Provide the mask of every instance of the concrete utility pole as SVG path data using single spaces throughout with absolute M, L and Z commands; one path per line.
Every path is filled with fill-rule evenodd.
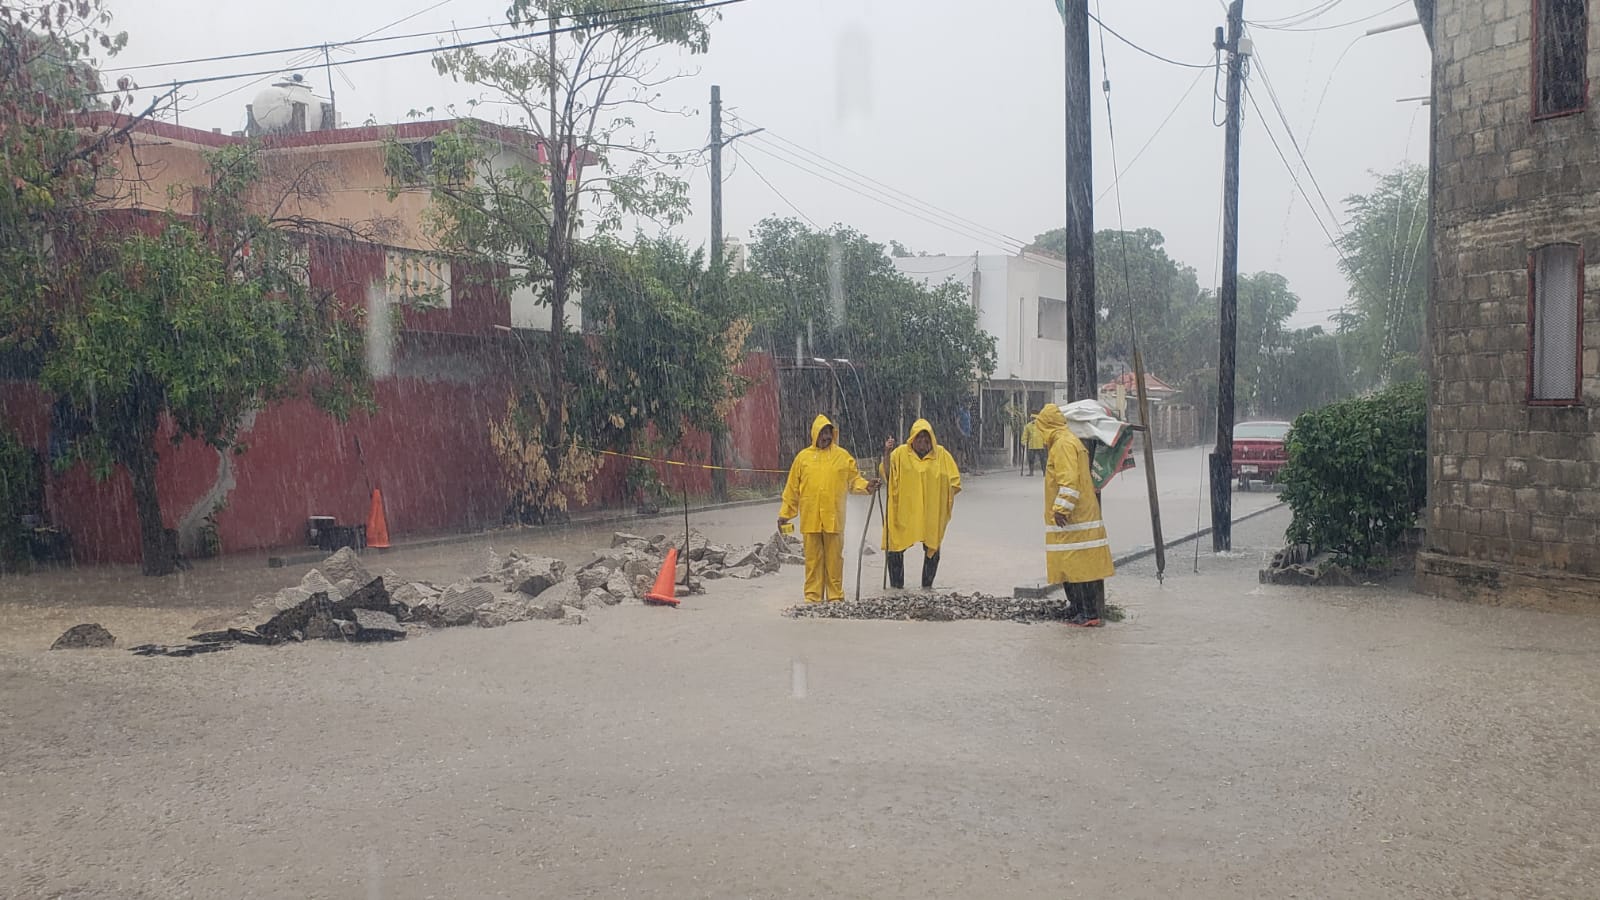
M 722 175 L 722 151 L 724 144 L 722 129 L 722 108 L 720 86 L 712 84 L 710 96 L 711 133 L 710 138 L 711 224 L 711 240 L 710 263 L 712 272 L 720 272 L 723 264 Z M 711 436 L 711 464 L 720 468 L 713 468 L 709 474 L 714 500 L 725 503 L 728 496 L 727 472 L 723 469 L 731 455 L 731 436 L 725 433 Z
M 1218 29 L 1216 49 L 1229 53 L 1226 95 L 1225 174 L 1223 224 L 1222 279 L 1220 289 L 1220 347 L 1218 371 L 1217 444 L 1211 456 L 1210 478 L 1213 548 L 1216 553 L 1231 549 L 1232 449 L 1235 419 L 1235 367 L 1237 343 L 1238 215 L 1242 86 L 1250 48 L 1248 40 L 1243 39 L 1243 0 L 1233 0 L 1228 9 L 1226 41 L 1222 40 L 1222 29 Z
M 1068 390 L 1071 401 L 1097 398 L 1098 392 L 1096 336 L 1097 314 L 1095 292 L 1091 96 L 1091 61 L 1089 31 L 1088 0 L 1056 0 L 1063 18 L 1065 57 L 1065 257 L 1069 355 Z
M 758 133 L 764 129 L 753 129 L 724 137 L 722 125 L 722 106 L 720 85 L 712 85 L 710 96 L 711 135 L 709 141 L 711 193 L 711 239 L 710 264 L 712 272 L 720 271 L 723 264 L 724 246 L 722 204 L 722 148 L 737 138 Z M 719 436 L 714 435 L 711 442 L 711 458 L 713 466 L 725 466 L 731 457 L 731 436 L 725 433 Z M 711 482 L 714 498 L 719 501 L 727 500 L 727 472 L 721 468 L 712 468 Z
M 711 247 L 710 256 L 711 266 L 714 271 L 720 268 L 723 256 L 722 183 L 722 150 L 724 143 L 722 128 L 722 109 L 720 85 L 712 85 L 710 91 L 710 116 L 711 126 L 710 149 L 711 211 Z

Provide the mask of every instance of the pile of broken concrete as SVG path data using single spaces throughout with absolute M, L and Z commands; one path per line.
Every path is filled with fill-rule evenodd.
M 886 595 L 819 603 L 805 603 L 785 610 L 786 615 L 797 618 L 873 619 L 924 621 L 1003 620 L 1024 622 L 1057 621 L 1067 619 L 1067 603 L 1064 597 L 1036 598 L 1004 598 L 977 592 L 899 592 Z
M 375 577 L 352 549 L 342 549 L 303 576 L 299 584 L 256 599 L 250 609 L 228 619 L 203 621 L 187 646 L 144 645 L 134 650 L 145 655 L 187 656 L 244 643 L 269 644 L 314 640 L 369 642 L 403 639 L 412 630 L 473 625 L 492 628 L 529 620 L 559 620 L 569 624 L 582 623 L 585 612 L 626 603 L 640 603 L 653 587 L 669 550 L 676 548 L 688 561 L 688 584 L 677 584 L 679 593 L 704 593 L 698 579 L 753 578 L 779 571 L 784 563 L 802 562 L 799 539 L 779 534 L 752 546 L 733 548 L 714 544 L 698 531 L 690 532 L 686 546 L 663 535 L 648 537 L 619 532 L 613 535 L 611 547 L 597 551 L 593 560 L 569 575 L 565 561 L 513 551 L 503 557 L 490 550 L 481 574 L 447 585 L 407 579 L 389 569 Z

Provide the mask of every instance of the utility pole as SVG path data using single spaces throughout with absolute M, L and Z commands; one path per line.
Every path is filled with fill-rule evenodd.
M 713 273 L 720 273 L 723 264 L 722 173 L 722 150 L 725 143 L 722 130 L 722 107 L 720 86 L 713 84 L 710 90 L 710 115 L 711 125 L 710 148 L 711 214 L 711 238 L 710 265 Z M 725 467 L 730 456 L 731 436 L 725 432 L 711 435 L 710 443 L 712 468 L 709 473 L 713 496 L 717 502 L 726 502 L 728 495 L 728 479 Z
M 710 149 L 711 211 L 711 247 L 710 256 L 711 266 L 714 271 L 720 269 L 723 254 L 722 183 L 722 149 L 725 144 L 722 131 L 722 107 L 720 85 L 712 85 L 710 91 L 710 116 L 711 126 Z
M 1091 61 L 1089 31 L 1088 0 L 1056 0 L 1063 18 L 1065 59 L 1065 181 L 1066 185 L 1064 242 L 1069 355 L 1068 380 L 1069 397 L 1073 401 L 1096 398 L 1098 393 L 1096 334 L 1097 315 L 1095 294 L 1091 96 Z
M 1213 550 L 1219 552 L 1231 550 L 1232 451 L 1235 413 L 1235 368 L 1237 340 L 1238 236 L 1238 211 L 1240 164 L 1241 98 L 1246 62 L 1251 48 L 1247 39 L 1243 39 L 1243 0 L 1232 0 L 1227 14 L 1227 36 L 1224 42 L 1221 28 L 1217 29 L 1216 50 L 1228 52 L 1228 76 L 1226 92 L 1225 171 L 1223 223 L 1222 279 L 1220 289 L 1220 346 L 1218 372 L 1217 443 L 1211 457 L 1210 480 Z
M 720 272 L 723 264 L 724 248 L 722 204 L 722 148 L 738 138 L 756 134 L 765 129 L 756 128 L 724 136 L 722 124 L 722 106 L 720 85 L 712 85 L 710 96 L 711 131 L 709 144 L 711 192 L 711 238 L 710 265 L 713 272 Z M 712 435 L 711 446 L 711 458 L 712 462 L 711 481 L 714 498 L 719 501 L 727 500 L 727 472 L 722 468 L 731 457 L 731 434 Z

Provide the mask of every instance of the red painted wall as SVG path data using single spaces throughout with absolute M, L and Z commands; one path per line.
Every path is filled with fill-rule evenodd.
M 342 523 L 365 522 L 372 486 L 383 490 L 391 539 L 398 541 L 431 533 L 477 529 L 500 525 L 506 502 L 498 467 L 488 443 L 488 422 L 502 414 L 512 387 L 508 366 L 496 362 L 494 344 L 474 341 L 486 368 L 501 373 L 467 379 L 447 377 L 403 377 L 380 380 L 376 386 L 377 410 L 340 424 L 304 400 L 276 404 L 261 412 L 243 438 L 249 449 L 232 457 L 236 485 L 217 521 L 225 551 L 302 546 L 307 517 L 332 514 Z M 48 479 L 45 502 L 53 522 L 71 532 L 79 562 L 132 562 L 138 560 L 139 540 L 128 477 L 120 469 L 101 483 L 81 464 Z M 737 465 L 779 470 L 775 378 L 770 357 L 753 354 L 740 369 L 755 381 L 731 414 Z M 174 447 L 165 432 L 159 439 L 158 487 L 169 528 L 206 493 L 217 475 L 218 453 L 192 440 Z M 0 416 L 41 454 L 48 445 L 49 398 L 31 381 L 0 381 Z M 624 460 L 611 459 L 591 489 L 590 506 L 630 504 L 623 494 Z M 663 479 L 676 493 L 686 482 L 692 495 L 709 491 L 709 474 L 702 470 L 659 465 Z M 441 350 L 428 345 L 405 352 L 410 366 L 445 365 L 461 357 L 462 347 Z M 730 486 L 781 486 L 782 474 L 732 473 Z M 708 460 L 708 443 L 704 435 L 691 435 L 674 458 Z

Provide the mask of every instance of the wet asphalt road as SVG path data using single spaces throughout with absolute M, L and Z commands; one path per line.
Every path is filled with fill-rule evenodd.
M 824 897 L 1600 897 L 1600 780 L 1593 751 L 1600 723 L 1600 618 L 1457 605 L 1380 587 L 1318 592 L 1256 585 L 1255 570 L 1287 522 L 1281 511 L 1240 526 L 1236 553 L 1227 559 L 1176 550 L 1164 585 L 1141 563 L 1112 581 L 1111 598 L 1131 610 L 1131 621 L 1094 632 L 1049 625 L 788 620 L 778 614 L 799 595 L 798 569 L 752 583 L 721 581 L 677 610 L 623 606 L 573 626 L 544 622 L 433 633 L 391 646 L 304 645 L 184 659 L 140 659 L 119 651 L 0 650 L 0 896 L 89 898 Z M 965 532 L 952 536 L 951 579 L 996 588 L 1039 567 L 1032 541 L 1013 545 L 1007 488 L 984 477 L 964 496 Z M 470 570 L 472 546 L 385 556 L 396 569 Z M 701 525 L 721 540 L 762 527 L 771 510 L 755 508 L 708 515 Z

